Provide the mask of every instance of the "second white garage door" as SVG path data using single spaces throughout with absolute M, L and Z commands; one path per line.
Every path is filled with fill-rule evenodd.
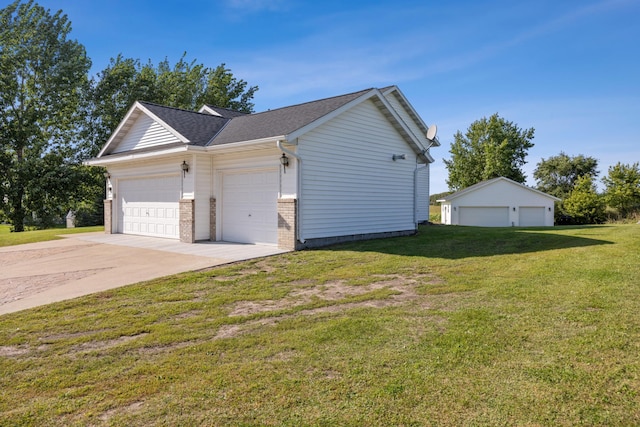
M 545 207 L 519 207 L 519 226 L 545 226 Z
M 459 225 L 492 227 L 503 227 L 510 226 L 509 219 L 509 207 L 459 207 Z
M 222 177 L 222 240 L 232 242 L 270 244 L 277 244 L 277 228 L 278 220 L 277 215 L 278 175 L 277 170 L 268 170 L 266 171 L 249 171 L 224 173 Z
M 179 239 L 179 212 L 180 180 L 179 175 L 149 178 L 121 180 L 118 185 L 120 209 L 120 214 L 118 220 L 118 233 L 131 234 Z

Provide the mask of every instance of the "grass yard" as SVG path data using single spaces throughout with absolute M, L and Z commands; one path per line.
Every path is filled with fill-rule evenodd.
M 91 232 L 104 230 L 104 226 L 70 228 L 57 228 L 42 230 L 37 230 L 15 233 L 11 232 L 11 226 L 6 224 L 0 224 L 0 247 L 5 246 L 9 246 L 42 241 L 54 240 L 60 238 L 57 236 L 64 234 L 69 234 Z
M 341 245 L 319 250 L 297 252 L 191 273 L 178 275 L 0 317 L 0 425 L 232 426 L 353 426 L 640 425 L 640 224 L 542 229 L 489 229 L 465 227 L 424 226 L 416 236 Z

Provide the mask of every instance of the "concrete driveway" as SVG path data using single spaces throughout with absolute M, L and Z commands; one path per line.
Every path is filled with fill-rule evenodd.
M 211 242 L 188 244 L 172 240 L 119 234 L 85 233 L 65 236 L 59 240 L 6 247 L 0 247 L 0 315 L 85 295 L 164 276 L 249 259 L 288 252 L 273 246 Z

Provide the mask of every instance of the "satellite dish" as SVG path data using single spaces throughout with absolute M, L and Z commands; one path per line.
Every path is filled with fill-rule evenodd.
M 432 124 L 428 129 L 426 136 L 428 140 L 434 140 L 436 136 L 437 132 L 437 128 L 436 124 Z

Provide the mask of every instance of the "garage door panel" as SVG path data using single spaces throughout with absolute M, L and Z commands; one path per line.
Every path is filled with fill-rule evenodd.
M 121 218 L 119 218 L 119 231 L 126 234 L 137 234 L 149 236 L 171 238 L 175 239 L 179 238 L 179 213 L 180 179 L 178 175 L 172 176 L 123 180 L 119 184 L 119 197 L 121 209 Z
M 277 171 L 272 170 L 268 171 L 254 171 L 227 173 L 222 176 L 222 240 L 246 243 L 256 243 L 277 244 L 277 216 L 278 176 Z
M 509 217 L 509 207 L 459 207 L 459 225 L 492 227 L 503 227 L 510 226 Z
M 545 207 L 519 207 L 519 226 L 545 226 Z

